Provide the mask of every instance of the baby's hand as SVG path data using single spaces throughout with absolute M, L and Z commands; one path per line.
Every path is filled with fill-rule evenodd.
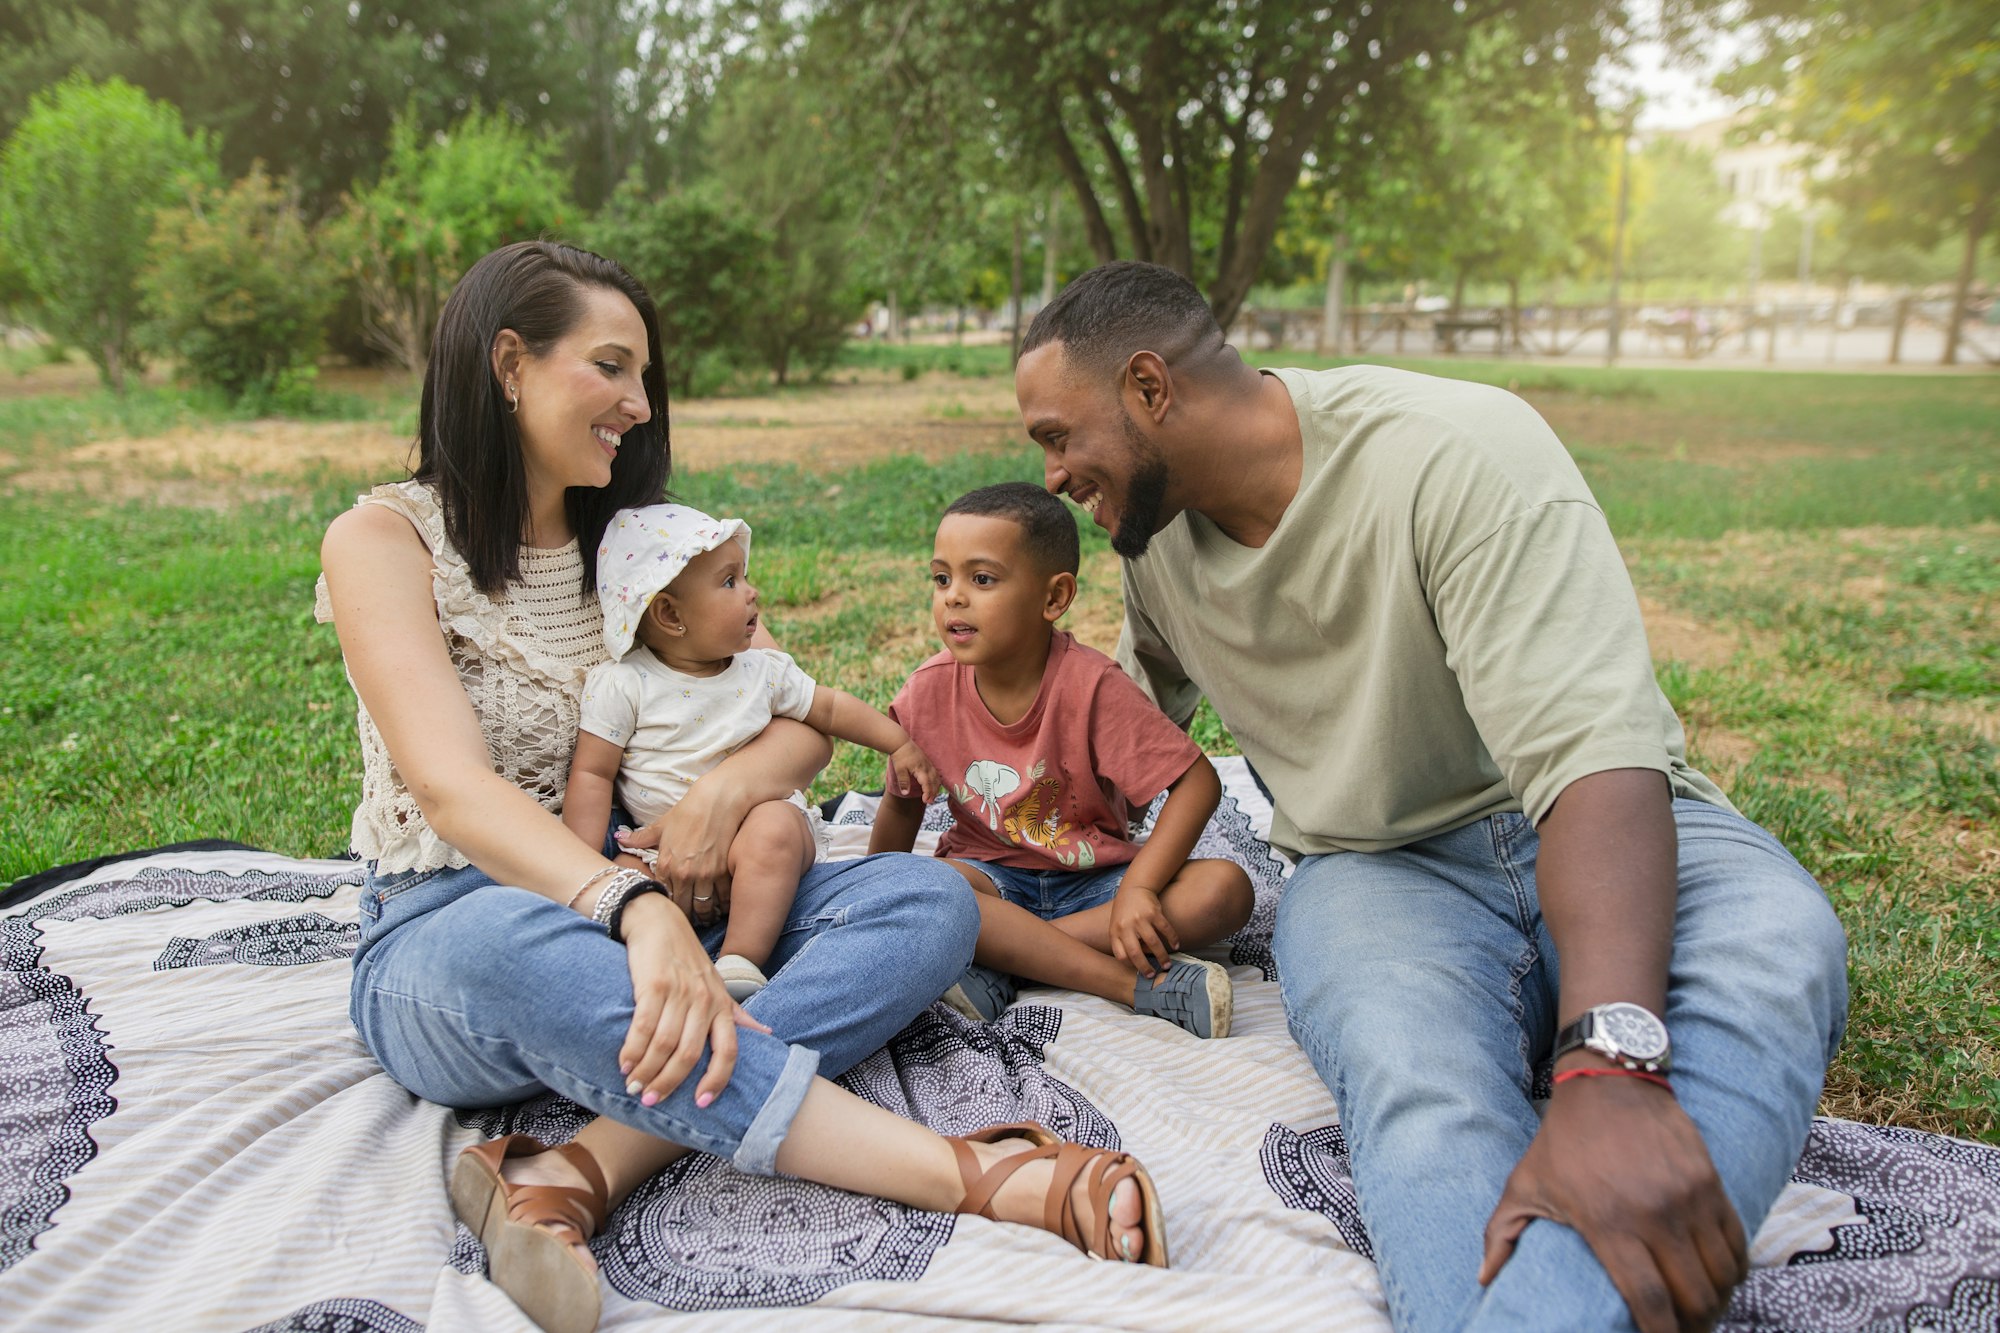
M 913 780 L 921 790 L 924 802 L 927 806 L 944 786 L 941 774 L 914 741 L 908 741 L 889 756 L 901 784 L 895 795 L 906 797 L 910 794 L 910 784 Z

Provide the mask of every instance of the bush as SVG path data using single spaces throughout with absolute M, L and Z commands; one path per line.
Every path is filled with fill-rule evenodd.
M 132 339 L 139 317 L 138 278 L 156 213 L 218 175 L 214 148 L 205 135 L 186 133 L 177 111 L 115 78 L 101 85 L 76 76 L 31 99 L 29 113 L 0 151 L 0 243 L 26 278 L 49 333 L 86 351 L 112 389 L 123 391 L 126 367 L 136 359 Z
M 233 187 L 198 189 L 188 206 L 164 210 L 157 219 L 141 287 L 156 322 L 155 335 L 198 382 L 218 387 L 235 399 L 251 395 L 284 397 L 310 385 L 334 294 L 331 273 L 300 212 L 296 188 L 271 181 L 259 163 Z
M 361 295 L 373 344 L 412 372 L 423 369 L 442 301 L 468 266 L 500 245 L 560 231 L 572 212 L 567 175 L 558 164 L 559 149 L 551 139 L 530 134 L 501 112 L 487 114 L 475 108 L 445 132 L 422 137 L 411 110 L 392 125 L 388 157 L 377 181 L 348 197 L 342 215 L 329 227 L 329 244 Z
M 620 185 L 602 211 L 582 232 L 582 243 L 624 265 L 648 289 L 658 308 L 668 382 L 677 394 L 692 394 L 700 382 L 718 379 L 713 366 L 744 346 L 746 321 L 771 276 L 771 239 L 713 193 L 697 191 L 652 195 L 635 172 Z M 705 360 L 711 369 L 699 374 Z

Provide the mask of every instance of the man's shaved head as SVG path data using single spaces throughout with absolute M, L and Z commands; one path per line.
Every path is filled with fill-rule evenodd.
M 1115 379 L 1135 352 L 1152 350 L 1172 369 L 1193 368 L 1223 346 L 1224 336 L 1206 300 L 1188 278 L 1166 267 L 1142 262 L 1114 262 L 1094 268 L 1071 281 L 1033 320 L 1020 348 L 1023 355 L 1046 343 L 1060 342 L 1068 374 L 1100 382 Z

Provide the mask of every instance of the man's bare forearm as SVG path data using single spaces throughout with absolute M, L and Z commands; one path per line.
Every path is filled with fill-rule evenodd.
M 1536 877 L 1539 901 L 1560 961 L 1559 1027 L 1597 1004 L 1627 1000 L 1664 1017 L 1677 889 L 1677 844 L 1669 787 L 1661 772 L 1622 768 L 1588 775 L 1567 786 L 1541 824 Z M 1587 1052 L 1573 1052 L 1564 1066 L 1598 1059 Z

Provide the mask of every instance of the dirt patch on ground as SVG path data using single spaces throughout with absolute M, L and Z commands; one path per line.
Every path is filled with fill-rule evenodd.
M 1656 661 L 1679 660 L 1698 669 L 1713 669 L 1728 663 L 1743 646 L 1738 638 L 1692 616 L 1669 607 L 1650 597 L 1640 596 L 1640 606 L 1652 654 Z
M 1026 448 L 1009 381 L 926 375 L 912 381 L 855 373 L 842 382 L 761 396 L 694 400 L 673 406 L 671 436 L 676 468 L 687 470 L 776 463 L 837 469 L 897 454 L 939 455 Z M 386 478 L 400 474 L 415 460 L 411 437 L 380 422 L 312 422 L 274 419 L 171 429 L 158 435 L 101 439 L 38 458 L 5 480 L 14 489 L 82 492 L 116 498 L 153 498 L 169 503 L 220 504 L 285 491 L 286 484 L 329 471 Z

